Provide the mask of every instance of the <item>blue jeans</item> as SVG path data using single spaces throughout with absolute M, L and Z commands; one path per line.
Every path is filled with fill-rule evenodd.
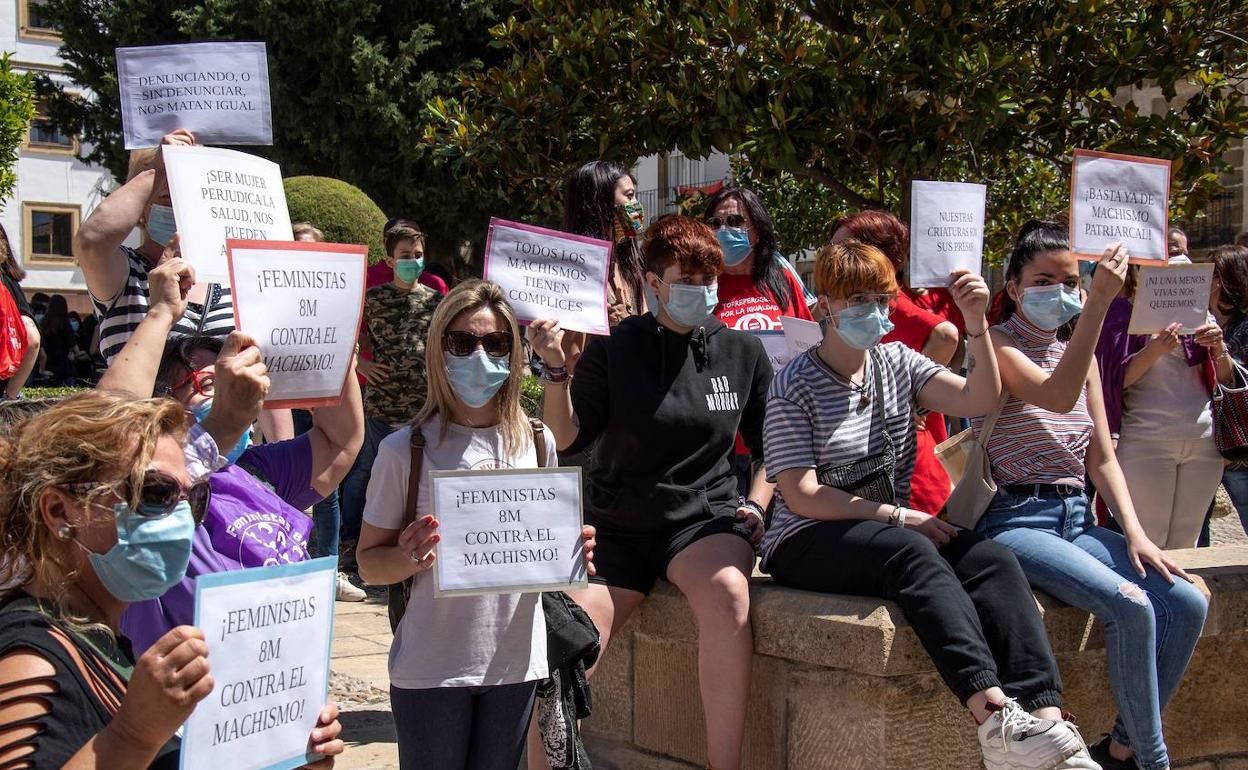
M 1150 566 L 1142 579 L 1131 565 L 1125 537 L 1096 526 L 1086 496 L 1077 490 L 1065 495 L 1053 491 L 1040 494 L 1013 494 L 1003 489 L 998 493 L 976 529 L 1013 550 L 1033 586 L 1072 606 L 1091 612 L 1104 624 L 1109 680 L 1119 712 L 1111 733 L 1114 740 L 1133 749 L 1141 770 L 1158 770 L 1170 766 L 1162 731 L 1161 712 L 1179 685 L 1201 632 L 1208 607 L 1199 589 L 1179 578 L 1172 586 Z
M 488 687 L 450 687 L 419 689 L 390 688 L 392 711 L 398 742 L 400 769 L 406 770 L 516 770 L 524 753 L 529 723 L 534 706 L 537 685 L 536 681 Z
M 380 442 L 398 428 L 389 423 L 366 417 L 364 441 L 356 458 L 342 485 L 341 523 L 343 540 L 358 540 L 362 525 L 367 489 Z
M 313 506 L 313 513 L 316 548 L 315 556 L 337 556 L 339 551 L 339 530 L 341 518 L 339 500 L 339 489 L 334 489 L 328 496 Z M 295 435 L 301 435 L 311 430 L 313 425 L 311 412 L 303 409 L 293 409 L 292 414 Z

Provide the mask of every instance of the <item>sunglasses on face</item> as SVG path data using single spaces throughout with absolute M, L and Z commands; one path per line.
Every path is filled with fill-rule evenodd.
M 741 229 L 748 229 L 748 224 L 744 215 L 738 214 L 730 214 L 726 218 L 714 217 L 709 217 L 704 222 L 714 230 L 717 230 L 724 226 Z
M 196 393 L 206 397 L 212 397 L 214 392 L 214 372 L 211 370 L 200 370 L 191 372 L 172 386 L 172 391 L 176 391 L 184 387 L 188 384 L 192 384 Z
M 188 501 L 194 523 L 199 526 L 204 518 L 211 499 L 211 489 L 208 479 L 202 479 L 185 488 L 180 481 L 171 475 L 161 471 L 149 469 L 145 473 L 138 496 L 139 504 L 133 513 L 146 518 L 158 518 L 169 515 L 182 500 Z M 94 490 L 120 487 L 118 494 L 125 500 L 133 499 L 128 480 L 114 484 L 102 484 L 95 482 L 83 482 L 64 485 L 68 488 Z
M 502 358 L 510 355 L 513 347 L 513 337 L 511 333 L 506 331 L 497 331 L 480 336 L 464 331 L 446 331 L 443 337 L 444 350 L 451 355 L 458 357 L 470 356 L 480 345 L 489 356 L 496 358 Z

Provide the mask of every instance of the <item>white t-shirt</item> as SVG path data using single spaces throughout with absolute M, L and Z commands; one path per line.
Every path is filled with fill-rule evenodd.
M 1182 346 L 1177 346 L 1165 354 L 1134 384 L 1125 390 L 1121 435 L 1138 439 L 1193 440 L 1211 438 L 1213 434 L 1210 398 L 1204 379 L 1203 366 L 1191 366 L 1187 363 Z
M 417 575 L 404 616 L 397 630 L 389 656 L 390 683 L 404 689 L 505 685 L 543 679 L 548 676 L 546 630 L 539 593 L 515 593 L 435 599 L 432 571 Z M 429 472 L 439 470 L 538 468 L 535 448 L 530 444 L 521 457 L 504 457 L 502 433 L 496 428 L 477 429 L 451 424 L 444 440 L 441 436 L 441 420 L 435 417 L 422 427 L 426 440 L 417 508 L 420 516 L 426 515 L 430 505 Z M 400 529 L 410 469 L 410 427 L 404 427 L 382 440 L 371 474 L 363 517 L 366 522 L 379 528 Z M 546 467 L 556 467 L 555 440 L 546 430 Z

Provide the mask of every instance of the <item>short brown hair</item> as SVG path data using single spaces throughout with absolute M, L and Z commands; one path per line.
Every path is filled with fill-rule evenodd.
M 815 281 L 817 293 L 836 300 L 846 299 L 856 294 L 879 294 L 896 295 L 898 288 L 894 267 L 879 249 L 856 240 L 849 240 L 839 243 L 826 245 L 817 253 L 815 269 Z
M 647 271 L 660 275 L 675 261 L 684 274 L 699 274 L 716 276 L 723 271 L 723 259 L 722 250 L 715 235 L 708 225 L 691 218 L 675 214 L 667 214 L 655 220 L 646 231 L 642 245 L 643 263 Z
M 387 256 L 392 256 L 399 243 L 405 240 L 414 240 L 423 242 L 424 238 L 423 232 L 419 229 L 411 224 L 398 224 L 384 231 L 384 247 Z
M 325 236 L 323 232 L 309 222 L 292 223 L 292 233 L 295 240 L 299 239 L 301 235 L 310 235 L 312 241 L 319 242 L 325 241 Z
M 848 231 L 851 238 L 876 248 L 899 270 L 908 258 L 910 245 L 908 227 L 891 213 L 886 211 L 868 209 L 849 214 L 834 221 L 828 234 L 829 238 L 835 235 L 836 231 L 843 228 Z

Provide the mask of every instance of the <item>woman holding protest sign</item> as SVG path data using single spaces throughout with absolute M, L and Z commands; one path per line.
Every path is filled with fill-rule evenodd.
M 1120 712 L 1111 733 L 1093 748 L 1092 755 L 1108 770 L 1137 766 L 1143 770 L 1164 770 L 1170 763 L 1162 732 L 1161 712 L 1180 682 L 1203 626 L 1207 602 L 1180 567 L 1149 538 L 1135 513 L 1135 507 L 1112 445 L 1094 352 L 1107 311 L 1123 285 L 1129 257 L 1120 243 L 1109 246 L 1099 261 L 1085 302 L 1080 299 L 1080 267 L 1069 246 L 1067 227 L 1055 223 L 1031 221 L 1021 230 L 1007 265 L 1003 323 L 990 330 L 1008 399 L 985 446 L 998 492 L 979 521 L 977 531 L 1014 550 L 1032 585 L 1067 603 L 1090 612 L 1104 623 L 1110 685 Z M 1094 484 L 1125 534 L 1095 526 L 1085 491 L 1085 478 Z M 1067 343 L 1057 332 L 1078 315 Z
M 374 585 L 397 584 L 414 577 L 406 610 L 397 627 L 390 657 L 391 703 L 399 741 L 400 767 L 454 770 L 515 770 L 523 754 L 538 681 L 547 678 L 546 628 L 539 593 L 505 593 L 435 599 L 432 569 L 440 524 L 430 515 L 432 470 L 528 468 L 556 466 L 554 439 L 545 428 L 531 423 L 520 407 L 521 386 L 526 370 L 517 321 L 499 286 L 475 279 L 458 285 L 439 303 L 430 324 L 425 356 L 430 391 L 418 418 L 381 441 L 368 487 L 362 532 L 357 550 L 361 578 Z M 403 527 L 411 482 L 417 483 L 412 524 Z M 593 530 L 585 528 L 586 556 L 592 574 Z M 420 467 L 412 468 L 412 456 L 420 457 Z
M 607 336 L 592 339 L 573 378 L 566 369 L 560 324 L 550 319 L 534 321 L 528 334 L 544 365 L 544 416 L 563 451 L 576 452 L 595 443 L 596 466 L 587 473 L 586 520 L 598 529 L 597 580 L 573 597 L 586 609 L 600 630 L 604 646 L 661 578 L 674 582 L 691 604 L 699 630 L 699 681 L 706 720 L 708 761 L 712 767 L 730 770 L 739 766 L 752 659 L 752 636 L 749 618 L 749 579 L 753 565 L 753 546 L 763 535 L 762 488 L 757 484 L 743 507 L 730 460 L 738 431 L 754 455 L 760 455 L 764 395 L 773 371 L 759 339 L 725 327 L 712 313 L 718 301 L 716 280 L 723 270 L 723 254 L 712 230 L 702 222 L 669 214 L 649 226 L 642 247 L 648 285 L 658 298 L 656 313 L 626 319 Z
M 1137 517 L 1148 538 L 1163 550 L 1195 547 L 1206 513 L 1222 477 L 1224 461 L 1214 445 L 1211 397 L 1212 377 L 1230 385 L 1234 375 L 1222 330 L 1211 314 L 1193 334 L 1182 335 L 1182 324 L 1175 323 L 1150 336 L 1129 334 L 1140 267 L 1131 267 L 1119 296 L 1110 304 L 1095 352 L 1108 426 Z M 1171 265 L 1192 264 L 1187 256 L 1180 254 L 1170 258 Z
M 765 431 L 767 468 L 778 484 L 776 511 L 763 543 L 764 566 L 779 583 L 801 589 L 897 600 L 948 687 L 975 717 L 985 766 L 999 770 L 1097 769 L 1075 728 L 1061 716 L 1061 684 L 1041 618 L 1017 560 L 1006 548 L 905 505 L 914 461 L 914 409 L 938 404 L 955 415 L 983 415 L 999 401 L 1000 387 L 983 317 L 989 293 L 983 279 L 960 270 L 950 287 L 968 322 L 975 362 L 964 379 L 900 343 L 881 344 L 891 301 L 898 289 L 894 270 L 880 250 L 852 239 L 822 248 L 816 262 L 816 289 L 830 325 L 822 343 L 795 359 L 777 377 L 770 390 Z
M 118 627 L 128 604 L 157 597 L 182 578 L 191 555 L 192 537 L 209 499 L 207 481 L 192 481 L 183 456 L 185 414 L 181 406 L 168 399 L 137 400 L 95 390 L 74 396 L 23 422 L 0 446 L 0 539 L 10 551 L 0 570 L 0 583 L 19 587 L 6 591 L 0 611 L 0 763 L 7 767 L 130 770 L 178 768 L 181 724 L 214 687 L 204 633 L 188 625 L 172 629 L 136 661 Z M 307 749 L 324 757 L 307 767 L 327 770 L 343 750 L 336 705 L 323 707 Z

